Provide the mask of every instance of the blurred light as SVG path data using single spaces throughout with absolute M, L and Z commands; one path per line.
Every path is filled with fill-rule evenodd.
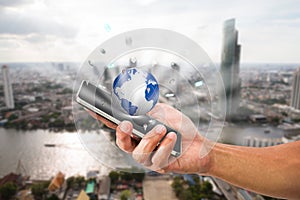
M 195 87 L 199 87 L 203 85 L 203 81 L 197 81 L 199 82 L 195 82 L 194 85 Z
M 169 94 L 165 94 L 165 97 L 174 97 L 176 95 L 172 93 L 167 93 Z
M 110 64 L 106 66 L 109 68 L 114 68 L 115 67 L 114 63 L 110 63 Z

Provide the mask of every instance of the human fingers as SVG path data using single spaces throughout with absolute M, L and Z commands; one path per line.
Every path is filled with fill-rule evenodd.
M 131 136 L 132 135 L 133 125 L 128 121 L 123 121 L 117 126 L 116 131 L 116 143 L 119 148 L 128 153 L 130 153 L 134 150 L 136 146 L 136 142 L 134 140 Z
M 90 110 L 86 109 L 89 114 L 94 118 L 100 121 L 106 125 L 108 127 L 112 129 L 116 129 L 117 125 L 102 117 L 94 112 Z
M 179 111 L 172 107 L 167 104 L 162 103 L 158 103 L 152 110 L 147 113 L 150 116 L 156 119 L 165 124 L 170 126 L 176 130 L 178 130 L 180 129 L 182 124 L 182 120 L 183 114 Z
M 151 160 L 152 161 L 152 165 L 151 169 L 159 172 L 164 173 L 167 168 L 169 164 L 170 155 L 176 142 L 177 136 L 174 132 L 169 132 L 159 146 L 157 150 L 154 154 Z
M 193 122 L 188 117 L 178 110 L 167 104 L 162 103 L 158 103 L 152 110 L 147 113 L 147 114 L 161 122 L 167 125 L 175 130 L 180 132 L 181 134 L 182 132 L 183 139 L 192 140 L 195 136 L 198 131 Z
M 142 164 L 145 164 L 149 159 L 153 151 L 157 146 L 166 133 L 166 129 L 165 126 L 162 125 L 158 125 L 155 127 L 150 131 L 146 134 L 137 146 L 132 153 L 133 158 L 138 162 Z M 146 164 L 149 165 L 150 163 Z

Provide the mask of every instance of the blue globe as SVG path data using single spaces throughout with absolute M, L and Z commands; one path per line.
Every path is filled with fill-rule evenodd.
M 155 106 L 158 101 L 159 95 L 159 88 L 158 83 L 154 76 L 150 73 L 138 68 L 130 68 L 128 69 L 124 69 L 115 79 L 113 83 L 113 95 L 115 95 L 118 104 L 130 115 L 138 116 L 139 115 L 144 115 L 148 112 Z

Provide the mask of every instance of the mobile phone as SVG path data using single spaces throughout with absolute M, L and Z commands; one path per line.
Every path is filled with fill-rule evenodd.
M 177 135 L 177 139 L 174 147 L 171 153 L 172 156 L 177 157 L 181 155 L 182 146 L 181 141 L 181 134 L 177 131 L 171 128 L 151 117 L 147 115 L 139 116 L 131 116 L 120 110 L 112 112 L 112 97 L 111 93 L 102 88 L 96 86 L 85 80 L 83 80 L 76 95 L 76 102 L 108 120 L 113 123 L 118 125 L 121 121 L 126 120 L 130 121 L 133 125 L 133 129 L 132 133 L 138 138 L 142 138 L 153 128 L 157 125 L 161 124 L 165 126 L 168 132 L 166 133 L 173 132 Z

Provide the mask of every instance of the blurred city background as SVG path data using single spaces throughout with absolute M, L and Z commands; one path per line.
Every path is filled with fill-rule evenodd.
M 115 9 L 125 16 L 123 22 L 117 14 L 110 19 L 98 16 L 94 7 L 99 4 L 77 3 L 72 4 L 66 0 L 56 4 L 49 1 L 15 1 L 0 1 L 0 13 L 4 15 L 0 20 L 0 62 L 1 66 L 0 81 L 0 199 L 174 199 L 273 199 L 238 188 L 215 178 L 195 175 L 182 175 L 173 174 L 163 175 L 153 172 L 134 174 L 118 171 L 113 171 L 97 161 L 85 150 L 76 134 L 72 109 L 73 83 L 81 63 L 92 49 L 104 39 L 119 32 L 139 27 L 138 22 L 132 18 L 143 16 L 140 10 L 152 11 L 154 19 L 144 18 L 150 26 L 169 28 L 187 35 L 203 46 L 214 62 L 223 79 L 226 96 L 221 96 L 226 103 L 226 118 L 219 142 L 235 145 L 249 146 L 261 148 L 300 140 L 300 62 L 297 52 L 299 45 L 299 25 L 300 13 L 293 7 L 295 1 L 279 1 L 275 3 L 271 1 L 246 3 L 243 4 L 231 1 L 226 5 L 220 1 L 214 5 L 192 1 L 190 6 L 175 1 L 173 5 L 152 0 L 124 4 L 123 10 L 119 8 Z M 92 142 L 98 134 L 106 134 L 111 131 L 101 124 L 99 131 L 95 130 L 99 124 L 88 124 L 91 131 L 85 133 Z M 173 104 L 175 94 L 161 93 L 160 101 Z M 196 94 L 198 103 L 210 101 L 208 96 Z M 109 15 L 115 6 L 107 3 L 104 15 Z M 210 113 L 203 113 L 201 121 L 208 122 L 212 117 Z M 172 70 L 184 70 L 170 60 Z M 66 10 L 69 6 L 79 13 L 69 15 Z M 100 18 L 100 31 L 92 28 L 98 24 L 94 20 Z M 173 19 L 180 19 L 177 26 L 168 25 Z M 200 87 L 203 83 L 190 81 L 194 88 Z M 140 9 L 133 17 L 129 17 L 133 8 Z M 187 25 L 182 19 L 186 15 L 190 20 Z M 162 15 L 165 22 L 156 24 Z M 49 20 L 47 15 L 54 15 L 54 21 Z M 76 20 L 81 31 L 76 33 Z M 81 19 L 86 13 L 90 21 Z M 123 23 L 131 21 L 126 28 Z M 79 6 L 89 11 L 80 11 Z M 135 63 L 131 60 L 129 66 Z M 228 14 L 227 9 L 233 13 Z M 199 18 L 199 23 L 194 19 Z M 211 10 L 211 14 L 206 13 Z

